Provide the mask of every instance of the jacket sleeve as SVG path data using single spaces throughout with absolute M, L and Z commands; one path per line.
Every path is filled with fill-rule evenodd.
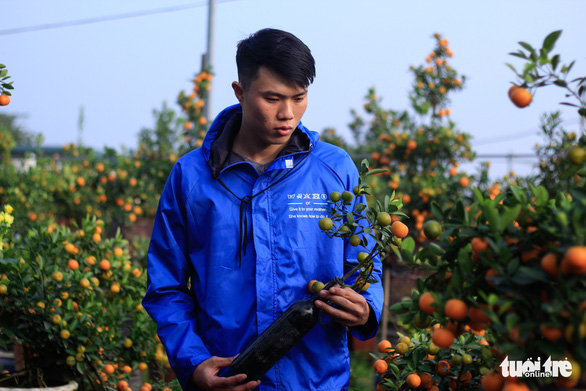
M 188 234 L 186 224 L 186 213 L 180 166 L 179 162 L 173 169 L 166 184 L 160 199 L 148 252 L 148 274 L 147 291 L 143 299 L 143 306 L 156 323 L 158 335 L 166 349 L 169 361 L 183 389 L 187 389 L 192 373 L 199 364 L 211 356 L 197 332 L 197 320 L 198 302 L 188 287 L 193 269 L 187 256 Z
M 352 327 L 349 329 L 351 334 L 360 340 L 366 340 L 376 336 L 382 311 L 384 296 L 382 282 L 382 264 L 378 254 L 373 258 L 374 268 L 371 278 L 375 278 L 377 282 L 371 283 L 367 291 L 362 293 L 370 307 L 371 311 L 368 322 L 362 326 Z M 346 272 L 358 264 L 357 258 L 358 252 L 370 252 L 375 244 L 374 238 L 367 237 L 368 243 L 367 249 L 361 246 L 354 247 L 350 245 L 348 239 L 345 239 L 345 248 Z M 359 184 L 359 175 L 356 167 L 348 156 L 349 166 L 348 182 L 346 186 L 347 190 L 352 192 L 354 187 Z M 348 279 L 345 283 L 352 284 L 358 276 L 360 272 L 356 272 L 353 276 Z M 365 196 L 359 196 L 357 202 L 367 205 Z

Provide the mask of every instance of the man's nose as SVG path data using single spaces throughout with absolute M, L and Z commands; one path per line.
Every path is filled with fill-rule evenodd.
M 283 101 L 279 108 L 278 117 L 279 120 L 289 120 L 293 119 L 294 116 L 291 102 L 287 101 Z

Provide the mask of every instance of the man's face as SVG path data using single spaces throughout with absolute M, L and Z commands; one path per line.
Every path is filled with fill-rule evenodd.
M 276 145 L 286 144 L 289 140 L 292 133 L 299 123 L 307 107 L 307 89 L 299 86 L 265 67 L 261 67 L 258 72 L 258 77 L 244 90 L 241 84 L 234 82 L 233 86 L 236 96 L 241 104 L 243 113 L 241 130 L 249 143 L 253 143 L 260 149 Z

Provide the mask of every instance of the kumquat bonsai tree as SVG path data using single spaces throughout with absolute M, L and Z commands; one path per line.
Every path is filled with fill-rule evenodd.
M 156 328 L 142 307 L 141 302 L 146 283 L 146 274 L 142 268 L 132 263 L 126 241 L 119 235 L 109 238 L 102 238 L 103 224 L 97 218 L 86 217 L 79 226 L 70 227 L 62 225 L 46 226 L 36 225 L 23 235 L 17 238 L 11 228 L 14 219 L 12 206 L 6 205 L 0 216 L 0 349 L 22 351 L 16 358 L 16 372 L 0 374 L 0 386 L 36 387 L 62 385 L 74 380 L 82 389 L 97 389 L 115 388 L 125 391 L 131 374 L 146 370 L 149 364 L 158 360 L 165 361 L 166 357 L 157 356 L 159 347 L 155 340 Z
M 366 178 L 372 175 L 379 175 L 385 172 L 385 169 L 370 169 L 368 161 L 364 159 L 361 163 L 359 182 L 351 191 L 334 191 L 330 193 L 330 217 L 324 217 L 319 222 L 319 227 L 326 233 L 329 238 L 340 238 L 347 241 L 352 246 L 365 249 L 358 254 L 358 264 L 342 278 L 337 278 L 327 284 L 317 280 L 313 280 L 308 283 L 308 289 L 314 294 L 334 283 L 343 286 L 345 280 L 358 270 L 360 271 L 359 276 L 354 279 L 349 286 L 356 291 L 366 291 L 371 283 L 378 281 L 372 276 L 374 266 L 371 260 L 374 256 L 386 257 L 392 249 L 397 247 L 409 232 L 408 227 L 403 223 L 392 218 L 400 216 L 407 217 L 400 210 L 403 205 L 401 199 L 396 197 L 393 192 L 391 197 L 385 197 L 384 202 L 377 202 L 369 207 L 359 197 L 370 195 Z

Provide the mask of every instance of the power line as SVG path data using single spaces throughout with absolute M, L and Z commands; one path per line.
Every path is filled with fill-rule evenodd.
M 517 133 L 510 135 L 504 136 L 500 136 L 477 140 L 473 142 L 474 146 L 484 145 L 494 143 L 504 142 L 509 141 L 515 139 L 519 139 L 527 137 L 539 135 L 539 129 L 535 129 L 531 130 L 528 130 Z M 580 123 L 580 120 L 577 119 L 573 121 L 564 121 L 563 125 L 569 126 L 570 125 L 574 125 Z
M 9 29 L 4 30 L 0 30 L 0 35 L 8 35 L 53 29 L 105 22 L 115 20 L 125 19 L 144 16 L 180 11 L 207 6 L 208 2 L 203 0 L 202 2 L 149 10 L 132 12 L 123 14 L 98 17 L 63 22 L 59 22 L 33 26 Z M 229 2 L 238 0 L 218 0 L 219 3 Z

